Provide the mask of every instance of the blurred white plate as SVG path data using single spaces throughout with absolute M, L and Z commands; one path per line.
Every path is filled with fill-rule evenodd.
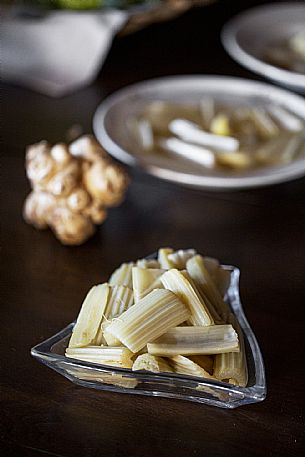
M 222 32 L 222 42 L 225 48 L 232 58 L 252 71 L 272 80 L 298 91 L 305 92 L 305 75 L 284 69 L 262 61 L 262 57 L 270 44 L 287 40 L 295 34 L 305 30 L 305 3 L 287 2 L 284 3 L 274 3 L 254 8 L 246 11 L 236 16 L 225 25 Z
M 267 105 L 271 103 L 279 104 L 305 120 L 305 100 L 301 97 L 268 84 L 237 78 L 213 76 L 177 76 L 157 79 L 138 83 L 120 90 L 103 101 L 94 115 L 93 124 L 95 135 L 102 145 L 112 156 L 125 163 L 132 166 L 139 166 L 148 173 L 163 179 L 189 186 L 205 189 L 239 189 L 270 185 L 294 179 L 305 175 L 305 157 L 299 158 L 287 165 L 279 165 L 239 172 L 230 172 L 207 169 L 193 162 L 159 154 L 147 153 L 142 152 L 130 128 L 130 120 L 142 113 L 147 104 L 155 100 L 198 104 L 199 100 L 206 95 L 210 95 L 218 101 L 223 101 L 238 105 L 247 104 Z

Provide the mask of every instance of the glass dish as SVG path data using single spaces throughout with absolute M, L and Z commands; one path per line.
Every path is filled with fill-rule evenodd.
M 55 335 L 32 348 L 31 353 L 37 360 L 51 368 L 78 385 L 97 389 L 124 393 L 175 398 L 226 408 L 235 408 L 239 406 L 262 401 L 266 395 L 266 386 L 264 366 L 261 352 L 254 334 L 244 314 L 239 295 L 239 279 L 240 273 L 239 269 L 231 266 L 223 266 L 231 272 L 231 283 L 225 298 L 239 322 L 244 335 L 249 375 L 248 387 L 238 387 L 222 382 L 198 377 L 167 373 L 156 373 L 120 368 L 80 361 L 76 359 L 66 358 L 64 355 L 74 324 L 72 323 Z

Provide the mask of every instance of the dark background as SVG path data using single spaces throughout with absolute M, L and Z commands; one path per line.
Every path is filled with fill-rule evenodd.
M 24 170 L 24 153 L 26 145 L 44 139 L 54 142 L 62 140 L 71 124 L 81 124 L 89 133 L 94 110 L 105 96 L 130 83 L 159 76 L 177 74 L 214 74 L 239 76 L 257 80 L 262 79 L 239 66 L 223 50 L 219 36 L 222 25 L 238 11 L 265 2 L 232 0 L 218 2 L 206 8 L 195 9 L 170 22 L 152 26 L 131 36 L 116 38 L 99 77 L 91 86 L 67 97 L 54 99 L 11 85 L 2 85 L 2 238 L 3 242 L 2 277 L 1 361 L 2 375 L 1 438 L 7 455 L 26 456 L 153 456 L 301 456 L 304 415 L 303 400 L 304 396 L 305 198 L 305 178 L 268 188 L 236 192 L 204 192 L 182 188 L 147 176 L 136 170 L 129 170 L 133 181 L 123 206 L 109 211 L 109 217 L 93 238 L 81 247 L 62 247 L 50 231 L 37 231 L 23 222 L 21 214 L 24 200 L 30 189 Z M 260 344 L 265 361 L 269 395 L 264 402 L 230 411 L 181 401 L 116 394 L 80 388 L 33 360 L 30 355 L 30 348 L 62 328 L 76 317 L 84 295 L 91 285 L 106 280 L 111 271 L 122 261 L 144 256 L 167 244 L 176 248 L 191 247 L 241 268 L 241 296 L 247 316 Z

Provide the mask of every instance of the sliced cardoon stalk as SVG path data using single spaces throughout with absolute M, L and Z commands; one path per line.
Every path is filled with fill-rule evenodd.
M 287 143 L 286 147 L 284 147 L 280 155 L 280 163 L 285 164 L 289 163 L 299 154 L 305 152 L 305 141 L 304 134 L 300 134 L 302 135 L 297 135 L 291 138 Z
M 186 268 L 186 264 L 187 260 L 191 258 L 195 255 L 196 255 L 196 251 L 194 249 L 190 249 L 184 250 L 180 250 L 176 251 L 168 255 L 168 259 L 174 263 L 175 268 L 181 270 Z
M 162 269 L 155 269 L 134 267 L 132 269 L 132 277 L 134 297 L 136 303 L 142 298 L 153 290 L 159 288 L 163 289 L 164 288 L 160 280 L 160 278 L 166 270 Z
M 172 372 L 173 370 L 166 360 L 160 357 L 151 355 L 152 354 L 144 353 L 146 354 L 139 355 L 136 359 L 132 367 L 133 372 L 134 371 L 143 370 L 154 372 Z
M 260 134 L 264 137 L 268 138 L 276 135 L 280 132 L 278 127 L 267 112 L 262 108 L 252 108 L 249 113 L 251 118 L 254 123 L 256 128 Z
M 147 344 L 148 353 L 155 355 L 167 357 L 178 355 L 215 354 L 219 354 L 227 352 L 239 352 L 239 347 L 238 336 L 232 325 L 214 325 L 206 327 L 195 326 L 185 327 L 180 327 L 172 328 L 151 343 Z
M 187 270 L 190 276 L 199 289 L 205 295 L 208 297 L 209 301 L 218 314 L 226 321 L 226 319 L 230 311 L 228 305 L 224 301 L 219 291 L 204 264 L 204 260 L 201 255 L 197 255 L 187 261 Z
M 198 145 L 204 146 L 205 148 L 209 148 L 209 147 L 221 152 L 234 152 L 238 150 L 239 146 L 239 141 L 232 137 L 228 136 L 216 135 L 212 133 L 207 132 L 203 130 L 196 124 L 190 121 L 182 119 L 174 119 L 169 125 L 169 130 L 183 140 Z
M 116 341 L 109 338 L 109 340 L 106 339 L 104 333 L 107 326 L 113 318 L 117 318 L 125 311 L 131 307 L 134 303 L 134 297 L 133 290 L 128 287 L 124 286 L 119 286 L 110 286 L 110 288 L 107 303 L 100 326 L 94 341 L 94 344 L 101 345 L 106 343 L 110 346 L 116 346 L 121 345 L 120 342 L 116 342 Z
M 92 287 L 88 293 L 83 303 L 75 325 L 73 329 L 71 338 L 69 342 L 69 348 L 86 346 L 94 343 L 95 338 L 99 329 L 107 303 L 110 288 L 107 283 Z
M 200 112 L 205 128 L 209 129 L 212 121 L 215 115 L 215 103 L 212 97 L 207 96 L 202 98 L 199 102 L 199 108 Z
M 136 261 L 136 266 L 142 268 L 159 269 L 160 267 L 160 262 L 159 264 L 158 260 L 152 259 L 140 259 Z
M 115 285 L 119 285 L 126 286 L 130 288 L 132 288 L 132 268 L 134 264 L 135 263 L 131 262 L 129 263 L 124 263 L 118 268 L 113 272 L 109 280 L 109 283 L 111 286 Z
M 189 307 L 191 314 L 189 321 L 192 325 L 205 326 L 209 326 L 214 324 L 214 321 L 204 300 L 198 292 L 190 280 L 188 275 L 175 269 L 172 269 L 163 274 L 161 281 L 164 287 L 175 294 Z
M 91 346 L 81 348 L 67 348 L 65 353 L 66 357 L 72 358 L 93 363 L 102 364 L 127 368 L 131 368 L 133 364 L 131 358 L 133 354 L 130 350 L 124 347 L 111 347 Z
M 120 317 L 114 320 L 107 328 L 107 332 L 111 334 L 118 339 L 134 353 L 140 351 L 149 341 L 153 341 L 169 329 L 178 325 L 187 320 L 190 316 L 190 312 L 186 305 L 182 303 L 180 299 L 170 291 L 163 289 L 156 289 L 144 297 L 136 304 L 123 313 Z
M 241 328 L 237 320 L 232 313 L 229 318 L 230 323 L 233 325 L 238 334 L 239 343 L 240 347 L 240 352 L 234 352 L 224 353 L 216 355 L 215 360 L 215 365 L 214 374 L 217 379 L 221 380 L 225 380 L 229 379 L 229 382 L 245 387 L 248 381 L 248 374 L 245 350 L 244 340 Z
M 193 376 L 197 376 L 210 379 L 216 379 L 207 371 L 201 366 L 196 363 L 192 360 L 191 359 L 181 355 L 176 355 L 178 356 L 171 357 L 170 356 L 169 361 L 172 367 L 176 373 L 184 374 Z
M 223 298 L 228 289 L 230 285 L 231 279 L 231 274 L 230 270 L 225 269 L 220 265 L 218 260 L 214 258 L 205 256 L 203 259 L 204 265 L 218 289 Z
M 169 259 L 169 255 L 173 253 L 174 252 L 172 248 L 160 248 L 158 251 L 158 259 L 161 269 L 165 269 L 165 270 L 169 269 L 174 268 L 175 265 L 174 262 Z
M 300 131 L 305 128 L 304 127 L 304 123 L 301 121 L 302 120 L 282 107 L 278 105 L 272 105 L 267 108 L 269 112 L 272 116 L 280 125 L 282 127 L 289 131 L 296 132 Z
M 151 149 L 154 143 L 153 133 L 151 125 L 149 121 L 145 119 L 139 119 L 137 123 L 138 133 L 139 139 L 142 147 L 147 150 L 147 149 Z
M 208 168 L 213 168 L 215 165 L 215 157 L 214 153 L 210 150 L 201 146 L 200 146 L 183 141 L 177 138 L 171 137 L 172 138 L 161 139 L 159 144 L 163 149 L 175 154 L 179 156 Z
M 188 358 L 201 367 L 210 374 L 212 375 L 213 374 L 214 362 L 214 356 L 206 355 L 189 355 Z

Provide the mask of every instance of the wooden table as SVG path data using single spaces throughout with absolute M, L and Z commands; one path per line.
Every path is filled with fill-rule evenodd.
M 65 98 L 53 99 L 13 86 L 4 86 L 3 197 L 3 297 L 1 362 L 3 367 L 1 412 L 3 429 L 1 435 L 7 456 L 38 456 L 42 455 L 83 457 L 104 456 L 156 457 L 169 456 L 301 456 L 304 425 L 303 397 L 304 393 L 305 243 L 305 179 L 264 189 L 226 193 L 189 190 L 151 178 L 131 169 L 132 183 L 126 200 L 121 207 L 110 211 L 109 218 L 90 241 L 81 247 L 70 248 L 61 246 L 50 231 L 39 232 L 24 223 L 21 214 L 23 202 L 30 189 L 24 171 L 24 150 L 26 145 L 44 139 L 54 142 L 63 139 L 67 128 L 78 122 L 89 132 L 93 112 L 103 97 L 121 87 L 146 78 L 179 73 L 225 74 L 256 78 L 231 60 L 222 49 L 219 38 L 220 27 L 229 17 L 245 7 L 259 2 L 225 1 L 203 9 L 194 10 L 169 23 L 152 26 L 132 36 L 116 39 L 100 76 L 93 85 Z M 85 293 L 91 285 L 105 280 L 118 263 L 153 252 L 161 245 L 178 248 L 193 246 L 199 251 L 241 267 L 241 294 L 247 316 L 259 341 L 265 361 L 268 386 L 267 399 L 262 403 L 233 410 L 226 410 L 180 401 L 102 392 L 78 387 L 31 358 L 30 348 L 62 328 L 75 318 Z

